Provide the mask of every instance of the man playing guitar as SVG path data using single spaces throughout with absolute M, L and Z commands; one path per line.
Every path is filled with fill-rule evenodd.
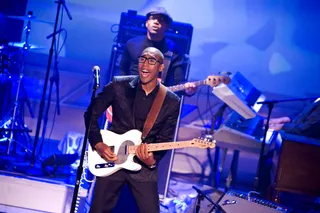
M 98 123 L 98 118 L 109 106 L 113 106 L 113 121 L 110 130 L 117 134 L 123 134 L 128 131 L 134 129 L 142 131 L 145 122 L 152 105 L 160 89 L 160 84 L 157 80 L 158 73 L 164 69 L 163 58 L 163 54 L 156 48 L 150 47 L 145 49 L 139 58 L 139 76 L 131 76 L 115 77 L 113 81 L 104 87 L 103 91 L 96 97 L 89 107 L 93 111 L 90 120 L 86 116 L 86 124 L 91 123 L 89 134 L 89 141 L 92 148 L 103 158 L 107 161 L 112 162 L 120 160 L 110 147 L 103 142 Z M 135 199 L 140 212 L 145 213 L 153 212 L 155 213 L 159 212 L 159 199 L 157 183 L 158 178 L 157 165 L 167 151 L 149 152 L 146 144 L 172 141 L 179 113 L 180 105 L 180 99 L 177 95 L 166 89 L 163 103 L 153 126 L 145 138 L 142 139 L 142 144 L 137 147 L 135 161 L 141 165 L 141 170 L 137 171 L 131 171 L 123 169 L 105 177 L 96 177 L 96 185 L 94 191 L 90 212 L 94 213 L 111 212 L 116 203 L 122 187 L 126 184 L 130 188 Z

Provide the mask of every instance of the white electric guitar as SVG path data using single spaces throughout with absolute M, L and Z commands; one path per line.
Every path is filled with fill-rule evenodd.
M 114 152 L 117 156 L 117 160 L 114 162 L 108 162 L 101 157 L 98 153 L 89 146 L 88 155 L 88 163 L 89 169 L 92 174 L 96 176 L 103 177 L 108 176 L 116 172 L 121 169 L 125 169 L 133 171 L 137 171 L 141 169 L 141 165 L 133 161 L 135 154 L 136 149 L 141 142 L 141 137 L 142 133 L 138 130 L 131 130 L 121 135 L 112 132 L 107 130 L 101 130 L 102 140 L 103 138 L 103 143 L 107 144 Z M 148 151 L 157 151 L 174 149 L 187 147 L 210 148 L 215 148 L 215 143 L 208 140 L 196 139 L 187 141 L 175 142 L 156 143 L 148 144 Z

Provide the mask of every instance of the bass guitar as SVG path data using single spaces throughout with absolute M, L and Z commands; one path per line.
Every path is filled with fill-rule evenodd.
M 228 76 L 218 76 L 210 75 L 204 80 L 197 81 L 191 82 L 189 83 L 194 83 L 197 87 L 201 85 L 208 85 L 212 87 L 215 87 L 221 84 L 221 83 L 228 84 L 229 84 L 230 80 L 230 77 Z M 178 92 L 186 89 L 185 84 L 178 84 L 180 85 L 176 85 L 167 87 L 167 89 L 172 91 L 173 92 Z M 107 122 L 105 123 L 112 123 L 112 107 L 111 106 L 106 110 L 106 114 Z M 161 80 L 160 78 L 159 80 Z

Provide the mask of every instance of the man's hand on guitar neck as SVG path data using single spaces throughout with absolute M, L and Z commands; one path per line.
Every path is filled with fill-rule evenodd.
M 185 92 L 187 95 L 192 96 L 194 93 L 195 95 L 195 93 L 197 89 L 196 85 L 192 82 L 188 82 L 184 84 Z M 161 83 L 161 78 L 157 78 L 158 82 Z
M 147 149 L 147 144 L 141 144 L 137 147 L 136 152 L 136 154 L 139 159 L 145 164 L 150 167 L 151 166 L 155 164 L 156 164 L 156 160 L 154 158 L 153 152 L 149 152 Z
M 101 157 L 108 161 L 116 161 L 117 159 L 117 155 L 112 151 L 110 147 L 102 142 L 100 142 L 95 145 L 96 152 L 97 151 Z
M 191 82 L 188 82 L 184 84 L 186 94 L 188 95 L 192 95 L 195 94 L 196 90 L 196 86 L 195 84 Z

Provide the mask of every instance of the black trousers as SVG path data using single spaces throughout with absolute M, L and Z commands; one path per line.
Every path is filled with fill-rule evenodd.
M 110 176 L 106 177 L 97 177 L 94 191 L 93 196 L 93 200 L 91 204 L 90 213 L 111 213 L 117 203 L 120 193 L 126 183 L 134 198 L 139 209 L 139 213 L 159 213 L 160 211 L 158 189 L 157 182 L 142 182 L 133 180 L 128 172 L 124 170 L 121 170 Z M 121 200 L 121 205 L 126 205 L 125 201 Z

